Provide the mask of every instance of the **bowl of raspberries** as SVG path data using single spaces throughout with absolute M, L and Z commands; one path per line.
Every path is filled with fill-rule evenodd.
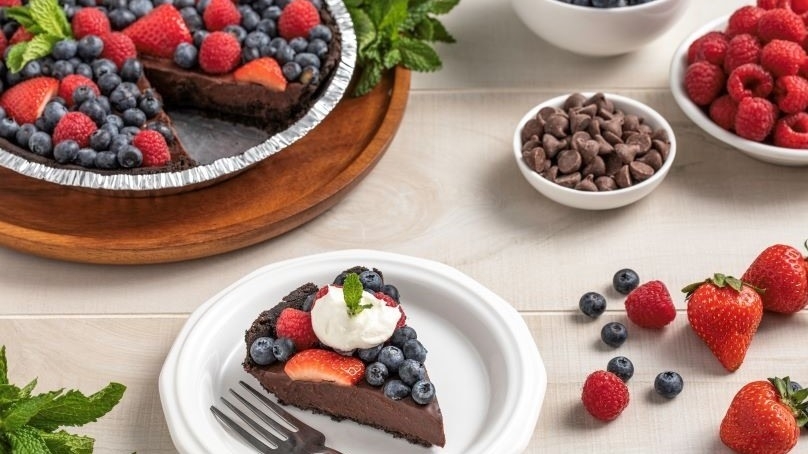
M 741 7 L 728 16 L 713 20 L 695 32 L 680 45 L 673 57 L 670 77 L 672 93 L 679 106 L 689 118 L 713 137 L 759 160 L 777 165 L 796 166 L 808 165 L 808 57 L 805 46 L 808 42 L 808 0 L 758 0 L 756 4 Z
M 653 41 L 672 27 L 681 17 L 687 8 L 690 0 L 512 0 L 513 9 L 525 25 L 539 37 L 559 48 L 581 55 L 599 57 L 621 55 L 637 50 Z

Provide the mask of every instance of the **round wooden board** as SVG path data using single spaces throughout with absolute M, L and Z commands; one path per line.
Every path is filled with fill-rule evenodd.
M 65 187 L 27 177 L 0 167 L 0 244 L 13 249 L 41 256 L 71 261 L 105 264 L 140 264 L 172 262 L 204 257 L 231 251 L 265 241 L 306 223 L 337 203 L 378 161 L 391 142 L 403 116 L 409 94 L 410 72 L 401 68 L 384 76 L 382 83 L 370 93 L 360 98 L 346 97 L 318 127 L 290 147 L 234 177 L 209 187 L 175 195 L 129 198 L 104 195 Z

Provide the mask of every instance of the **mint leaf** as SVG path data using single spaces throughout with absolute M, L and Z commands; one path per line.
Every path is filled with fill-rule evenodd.
M 367 50 L 376 39 L 376 28 L 372 21 L 366 12 L 362 10 L 356 10 L 352 18 L 356 35 L 357 35 L 357 45 L 360 52 Z
M 6 405 L 20 399 L 21 395 L 21 390 L 17 386 L 9 384 L 0 384 L 0 406 Z
M 27 424 L 36 415 L 60 394 L 61 390 L 37 395 L 23 400 L 18 400 L 2 413 L 2 428 L 7 432 L 12 432 Z
M 80 426 L 94 421 L 103 416 L 116 406 L 123 396 L 126 387 L 118 383 L 111 383 L 103 389 L 89 396 L 85 396 L 79 391 L 71 390 L 53 400 L 41 408 L 39 412 L 28 421 L 30 425 L 46 431 L 52 431 L 61 426 Z
M 441 22 L 434 18 L 428 18 L 422 23 L 428 23 L 431 30 L 431 36 L 424 40 L 436 42 L 451 43 L 456 43 L 455 38 L 451 35 Z
M 31 41 L 29 41 L 23 56 L 23 66 L 29 62 L 46 56 L 50 54 L 54 44 L 62 39 L 45 33 L 39 35 L 35 35 Z
M 31 394 L 34 388 L 35 388 L 37 384 L 37 380 L 35 377 L 31 382 L 21 389 L 20 393 L 20 397 L 22 398 L 26 398 L 30 397 Z
M 439 57 L 435 51 L 428 45 L 420 41 L 412 39 L 406 39 L 402 38 L 399 42 L 397 48 L 401 54 L 401 61 L 404 66 L 409 69 L 425 72 L 434 71 L 441 68 L 441 62 Z
M 399 30 L 401 25 L 404 23 L 408 16 L 408 0 L 385 0 L 378 3 L 387 3 L 387 7 L 385 11 L 382 19 L 378 24 L 378 29 L 384 29 Z
M 360 304 L 364 290 L 364 289 L 358 275 L 355 273 L 349 273 L 346 278 L 343 284 L 343 293 L 349 316 L 354 316 L 362 312 L 365 309 L 373 306 L 370 304 Z
M 7 8 L 5 14 L 8 19 L 11 19 L 17 22 L 23 27 L 29 30 L 36 27 L 36 24 L 32 17 L 28 8 L 23 6 L 17 6 L 13 7 Z
M 429 5 L 429 12 L 437 15 L 441 15 L 449 13 L 454 7 L 458 5 L 460 0 L 432 0 L 426 3 Z
M 26 6 L 10 8 L 5 15 L 18 21 L 26 30 L 34 35 L 31 41 L 20 43 L 12 47 L 13 54 L 8 56 L 6 66 L 14 73 L 19 71 L 29 62 L 48 55 L 56 42 L 66 38 L 72 37 L 72 32 L 64 12 L 56 0 L 31 0 Z
M 50 433 L 41 433 L 40 435 L 49 449 L 51 454 L 92 454 L 94 446 L 94 440 L 89 437 L 72 434 L 64 431 Z
M 50 452 L 48 447 L 40 435 L 40 432 L 29 426 L 22 426 L 15 430 L 8 432 L 7 436 L 10 443 L 13 454 L 44 454 Z
M 27 47 L 27 42 L 24 42 L 13 45 L 10 49 L 6 60 L 6 64 L 9 70 L 14 73 L 19 71 L 24 67 L 23 60 L 23 55 Z
M 39 27 L 51 34 L 59 38 L 63 38 L 70 35 L 70 31 L 69 27 L 63 27 L 67 22 L 64 11 L 56 1 L 44 0 L 31 0 L 28 4 L 28 8 L 30 12 L 30 16 Z
M 8 384 L 8 374 L 7 376 L 8 370 L 7 363 L 5 346 L 0 347 L 0 384 Z
M 383 68 L 379 62 L 368 62 L 362 67 L 359 79 L 354 90 L 354 96 L 361 96 L 371 91 L 381 81 Z

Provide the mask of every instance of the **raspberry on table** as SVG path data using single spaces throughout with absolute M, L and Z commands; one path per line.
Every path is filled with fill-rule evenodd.
M 778 78 L 775 85 L 775 100 L 780 111 L 789 114 L 801 112 L 808 108 L 808 80 L 798 75 L 791 75 Z
M 747 5 L 736 10 L 729 18 L 726 33 L 730 38 L 742 34 L 753 34 L 757 33 L 758 22 L 766 10 L 757 6 Z
M 808 149 L 808 113 L 802 112 L 789 115 L 782 118 L 777 122 L 773 135 L 773 141 L 776 146 L 799 149 Z
M 756 64 L 746 64 L 740 66 L 731 72 L 728 77 L 726 87 L 729 94 L 737 103 L 743 99 L 750 96 L 755 97 L 766 98 L 772 93 L 774 86 L 774 81 L 772 75 L 761 66 Z
M 773 40 L 763 46 L 760 55 L 760 63 L 762 67 L 777 77 L 797 74 L 806 61 L 806 53 L 800 44 L 793 42 L 781 40 Z
M 736 67 L 749 63 L 758 63 L 761 50 L 761 45 L 759 39 L 750 34 L 740 34 L 730 39 L 723 66 L 724 70 L 727 74 L 731 73 Z
M 581 400 L 586 410 L 595 418 L 602 421 L 611 421 L 618 417 L 628 405 L 630 398 L 628 388 L 621 378 L 613 373 L 606 371 L 600 370 L 592 373 L 587 377 L 583 386 Z
M 764 98 L 752 97 L 746 97 L 739 102 L 735 121 L 735 130 L 738 135 L 746 139 L 762 142 L 768 137 L 774 127 L 777 116 L 777 109 L 771 102 Z
M 698 61 L 688 66 L 685 76 L 685 88 L 691 100 L 698 105 L 703 106 L 707 106 L 720 95 L 724 88 L 725 80 L 725 76 L 723 70 L 719 67 L 706 61 Z
M 721 96 L 711 103 L 709 109 L 709 116 L 717 125 L 726 130 L 733 131 L 734 127 L 735 118 L 737 111 L 737 104 L 732 97 L 727 94 Z
M 777 39 L 801 43 L 803 42 L 808 34 L 805 24 L 800 16 L 789 9 L 781 8 L 767 10 L 760 18 L 758 24 L 757 36 L 764 42 L 768 42 Z

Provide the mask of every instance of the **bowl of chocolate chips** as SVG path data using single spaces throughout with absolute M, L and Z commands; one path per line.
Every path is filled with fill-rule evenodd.
M 539 192 L 555 202 L 575 208 L 593 210 L 613 209 L 631 204 L 650 194 L 665 178 L 673 164 L 676 152 L 676 141 L 673 129 L 663 116 L 645 104 L 622 95 L 599 93 L 576 93 L 555 97 L 539 104 L 528 111 L 517 125 L 513 139 L 514 156 L 518 167 L 525 179 Z

